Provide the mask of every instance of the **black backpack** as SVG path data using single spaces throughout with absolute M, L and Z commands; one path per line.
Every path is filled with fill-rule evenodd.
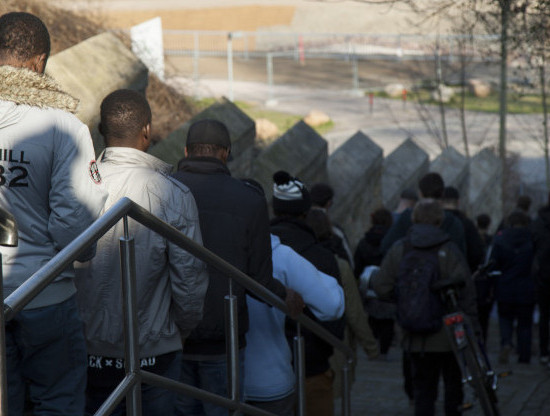
M 407 237 L 404 242 L 404 251 L 399 266 L 395 289 L 397 309 L 397 321 L 404 330 L 414 333 L 423 334 L 430 334 L 439 331 L 442 327 L 442 320 L 445 310 L 440 295 L 432 290 L 434 283 L 438 281 L 440 276 L 438 253 L 443 242 L 439 245 L 424 249 L 413 247 L 410 241 Z

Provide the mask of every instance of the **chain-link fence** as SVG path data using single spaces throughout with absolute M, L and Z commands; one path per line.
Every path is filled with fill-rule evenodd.
M 270 87 L 277 85 L 298 85 L 316 88 L 331 88 L 361 90 L 378 89 L 397 80 L 409 86 L 435 78 L 435 66 L 438 62 L 443 69 L 443 82 L 457 83 L 460 78 L 459 72 L 467 65 L 469 76 L 487 77 L 487 63 L 495 68 L 498 57 L 498 36 L 464 36 L 353 34 L 303 34 L 297 33 L 164 30 L 164 51 L 172 75 L 181 76 L 197 81 L 201 79 L 212 78 L 265 83 Z

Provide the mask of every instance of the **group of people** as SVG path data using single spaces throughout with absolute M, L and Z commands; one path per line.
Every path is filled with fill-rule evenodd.
M 101 101 L 99 129 L 106 147 L 96 160 L 89 129 L 75 117 L 78 101 L 66 93 L 44 72 L 50 52 L 50 35 L 44 23 L 31 13 L 15 12 L 0 16 L 0 143 L 3 153 L 0 169 L 0 205 L 16 217 L 20 246 L 2 249 L 3 283 L 6 297 L 21 286 L 27 279 L 76 238 L 122 197 L 127 197 L 267 288 L 284 302 L 291 318 L 303 312 L 339 337 L 346 336 L 346 319 L 358 326 L 358 338 L 371 356 L 377 354 L 376 343 L 368 328 L 350 264 L 339 263 L 333 252 L 342 246 L 333 242 L 330 221 L 320 206 L 316 233 L 305 220 L 313 200 L 304 184 L 284 171 L 275 173 L 272 203 L 276 218 L 270 222 L 264 189 L 255 180 L 233 178 L 226 164 L 231 152 L 230 134 L 224 123 L 209 119 L 197 121 L 188 130 L 184 154 L 174 174 L 171 166 L 147 153 L 151 140 L 151 109 L 144 95 L 132 90 L 115 90 Z M 115 224 L 6 325 L 6 342 L 9 415 L 22 415 L 30 405 L 34 414 L 94 414 L 125 376 L 122 298 L 119 240 L 125 234 L 134 240 L 139 361 L 141 369 L 227 397 L 226 332 L 224 298 L 231 296 L 236 299 L 240 371 L 238 380 L 241 399 L 277 414 L 293 414 L 297 402 L 289 341 L 297 330 L 285 314 L 261 301 L 220 271 L 131 219 Z M 309 414 L 332 414 L 333 376 L 329 359 L 334 354 L 331 346 L 305 330 L 307 407 Z M 228 410 L 172 391 L 144 384 L 141 390 L 144 415 L 225 415 Z M 356 307 L 345 318 L 346 297 L 354 296 Z M 115 409 L 114 414 L 126 414 L 124 401 Z M 328 231 L 324 245 L 316 234 Z
M 512 353 L 516 354 L 518 363 L 528 364 L 531 360 L 534 308 L 538 304 L 539 314 L 539 357 L 541 364 L 548 365 L 549 338 L 550 204 L 540 209 L 534 221 L 529 214 L 531 199 L 527 196 L 520 196 L 514 209 L 498 226 L 494 236 L 489 233 L 491 218 L 486 214 L 479 215 L 474 222 L 459 209 L 460 199 L 459 191 L 453 187 L 445 187 L 441 175 L 431 172 L 420 179 L 417 193 L 410 188 L 402 192 L 398 208 L 393 213 L 383 208 L 371 213 L 372 225 L 358 244 L 355 255 L 356 276 L 361 279 L 361 288 L 371 327 L 379 342 L 381 355 L 385 356 L 392 343 L 396 320 L 402 330 L 404 388 L 414 406 L 416 415 L 433 415 L 439 375 L 443 375 L 445 387 L 445 415 L 458 415 L 462 410 L 461 373 L 453 354 L 450 342 L 444 328 L 440 326 L 433 330 L 423 330 L 408 322 L 413 314 L 400 310 L 401 304 L 413 307 L 406 300 L 416 294 L 407 284 L 412 273 L 419 273 L 426 282 L 430 279 L 429 252 L 438 258 L 436 276 L 438 281 L 451 283 L 457 288 L 459 308 L 471 318 L 477 336 L 482 344 L 486 344 L 490 316 L 495 306 L 498 317 L 500 340 L 499 364 L 508 364 Z M 441 298 L 443 308 L 435 313 L 436 321 L 441 322 L 441 314 L 446 312 Z M 426 297 L 415 305 L 424 303 L 433 309 L 430 298 Z M 416 319 L 420 322 L 423 318 L 420 314 Z
M 232 177 L 227 165 L 232 150 L 229 131 L 223 123 L 209 118 L 195 122 L 188 129 L 184 153 L 174 174 L 171 166 L 147 153 L 151 143 L 151 109 L 144 95 L 132 90 L 113 90 L 101 103 L 99 129 L 106 147 L 96 160 L 89 129 L 74 116 L 78 103 L 44 73 L 50 50 L 49 32 L 41 20 L 30 13 L 10 13 L 0 16 L 0 140 L 0 206 L 13 213 L 18 223 L 19 247 L 2 249 L 4 296 L 9 295 L 121 198 L 127 197 L 267 288 L 283 301 L 291 318 L 303 313 L 354 348 L 358 343 L 370 358 L 385 358 L 394 341 L 396 321 L 402 326 L 404 385 L 418 415 L 433 415 L 439 376 L 444 374 L 446 415 L 459 415 L 463 398 L 461 376 L 435 305 L 435 324 L 426 329 L 417 327 L 423 318 L 414 318 L 406 298 L 415 296 L 409 283 L 413 277 L 451 281 L 457 284 L 459 305 L 471 317 L 480 338 L 486 340 L 489 313 L 497 300 L 501 341 L 501 362 L 507 362 L 515 346 L 519 362 L 528 363 L 531 358 L 531 335 L 534 304 L 540 303 L 540 362 L 548 363 L 550 296 L 550 200 L 532 224 L 523 197 L 492 239 L 488 232 L 490 217 L 481 214 L 475 224 L 459 209 L 460 195 L 456 188 L 445 186 L 440 174 L 430 172 L 420 179 L 417 190 L 406 189 L 395 212 L 380 207 L 371 214 L 372 225 L 354 251 L 343 230 L 329 219 L 335 191 L 326 183 L 307 185 L 284 170 L 273 173 L 271 220 L 265 190 L 253 179 Z M 172 242 L 130 219 L 127 224 L 117 223 L 6 324 L 6 341 L 9 415 L 21 415 L 29 403 L 35 414 L 83 415 L 95 413 L 125 376 L 122 298 L 119 239 L 125 232 L 134 239 L 140 363 L 144 370 L 227 397 L 226 332 L 224 298 L 232 295 L 236 301 L 239 354 L 239 390 L 242 400 L 278 415 L 294 415 L 297 399 L 290 343 L 298 331 L 294 321 Z M 311 331 L 301 329 L 305 342 L 306 412 L 311 415 L 331 416 L 341 381 L 336 370 L 346 358 Z M 228 410 L 186 395 L 144 384 L 141 391 L 144 415 L 226 415 Z M 497 278 L 479 274 L 480 266 L 501 272 Z M 113 414 L 125 414 L 124 400 Z M 517 343 L 513 341 L 514 320 L 517 324 Z M 367 285 L 359 285 L 367 274 Z

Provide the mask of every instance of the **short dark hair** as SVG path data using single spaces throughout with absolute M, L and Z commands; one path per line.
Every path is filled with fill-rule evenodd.
M 529 211 L 531 204 L 532 201 L 530 197 L 526 195 L 522 195 L 518 197 L 517 202 L 517 207 L 521 209 L 526 212 Z
M 490 226 L 491 222 L 491 218 L 488 214 L 484 213 L 482 213 L 476 217 L 476 220 L 478 228 L 482 229 L 486 229 Z
M 430 225 L 440 226 L 443 221 L 444 216 L 444 212 L 439 202 L 435 201 L 425 200 L 417 203 L 412 213 L 412 219 L 413 223 L 418 224 L 432 224 Z
M 306 216 L 306 222 L 313 230 L 316 236 L 319 241 L 324 241 L 330 239 L 333 235 L 331 222 L 327 214 L 322 210 L 314 208 L 315 209 L 310 209 Z
M 460 194 L 456 187 L 449 186 L 444 188 L 444 190 L 442 198 L 445 200 L 459 200 L 460 196 Z
M 311 187 L 310 192 L 312 203 L 317 206 L 324 207 L 332 200 L 334 196 L 334 192 L 331 186 L 325 183 L 316 183 Z
M 202 119 L 192 123 L 189 128 L 187 134 L 186 145 L 189 153 L 189 146 L 193 144 L 207 144 L 219 146 L 225 149 L 231 149 L 231 143 L 230 134 L 226 125 L 220 121 L 215 119 Z
M 107 147 L 118 142 L 130 140 L 136 138 L 144 127 L 151 122 L 152 115 L 150 107 L 144 95 L 136 91 L 125 89 L 120 89 L 111 93 L 104 98 L 101 104 L 100 114 L 101 118 L 100 127 L 100 132 L 104 137 Z
M 216 156 L 219 151 L 227 150 L 227 148 L 218 145 L 212 144 L 194 143 L 186 145 L 186 148 L 189 156 Z
M 392 225 L 393 219 L 391 212 L 385 208 L 379 208 L 377 209 L 371 213 L 371 221 L 373 226 L 375 225 L 379 225 L 389 227 Z
M 35 56 L 45 54 L 49 57 L 51 46 L 49 33 L 44 23 L 37 17 L 29 13 L 21 12 L 11 12 L 0 16 L 0 59 L 11 57 L 21 62 L 26 61 Z
M 430 172 L 423 176 L 419 181 L 418 186 L 423 197 L 426 198 L 440 199 L 442 197 L 444 189 L 444 182 L 440 174 L 434 172 Z

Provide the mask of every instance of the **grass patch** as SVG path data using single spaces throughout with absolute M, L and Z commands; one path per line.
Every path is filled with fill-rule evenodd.
M 507 109 L 509 114 L 535 114 L 543 112 L 542 103 L 542 96 L 533 94 L 525 95 L 521 95 L 514 92 L 509 92 L 507 99 Z M 468 92 L 465 98 L 465 110 L 494 113 L 499 113 L 499 97 L 497 93 L 493 93 L 485 98 L 480 98 Z M 408 92 L 408 100 L 418 100 L 427 104 L 437 105 L 437 101 L 431 99 L 431 91 L 422 89 Z M 460 108 L 460 96 L 457 92 L 450 102 L 443 105 L 447 108 Z M 375 97 L 384 98 L 391 98 L 382 90 L 377 92 L 372 92 Z M 394 100 L 401 100 L 401 97 L 395 97 Z
M 270 121 L 276 125 L 281 135 L 292 127 L 303 118 L 303 116 L 276 111 L 262 108 L 258 105 L 242 101 L 234 101 L 235 105 L 242 111 L 254 120 L 262 118 Z M 195 106 L 200 112 L 218 101 L 214 98 L 205 98 L 195 102 Z M 332 120 L 314 128 L 318 134 L 323 135 L 325 134 L 334 128 L 334 123 Z

